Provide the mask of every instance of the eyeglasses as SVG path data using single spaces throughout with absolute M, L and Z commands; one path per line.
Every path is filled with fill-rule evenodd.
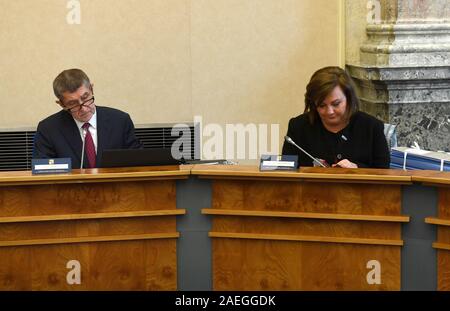
M 84 106 L 88 107 L 93 104 L 95 100 L 94 95 L 93 97 L 85 101 L 78 105 L 72 106 L 74 107 L 66 108 L 67 112 L 68 111 L 72 113 L 74 113 L 80 111 Z

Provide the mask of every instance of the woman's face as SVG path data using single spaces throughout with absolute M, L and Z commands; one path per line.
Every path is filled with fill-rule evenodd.
M 347 118 L 346 112 L 347 110 L 347 99 L 340 86 L 336 86 L 327 96 L 322 103 L 317 103 L 317 111 L 324 125 L 329 128 L 338 128 L 346 126 Z

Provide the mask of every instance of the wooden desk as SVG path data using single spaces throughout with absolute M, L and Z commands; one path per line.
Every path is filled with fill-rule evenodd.
M 74 170 L 72 174 L 32 176 L 30 172 L 12 172 L 0 173 L 0 290 L 173 290 L 177 289 L 176 240 L 179 235 L 176 230 L 176 215 L 185 214 L 185 210 L 177 210 L 175 180 L 188 178 L 190 168 L 163 167 L 159 168 L 99 169 Z M 78 261 L 81 274 L 81 284 L 69 284 L 65 277 L 75 268 L 73 260 Z
M 420 171 L 411 173 L 413 181 L 424 183 L 422 184 L 438 187 L 438 213 L 437 217 L 428 217 L 425 219 L 426 223 L 438 226 L 437 237 L 437 241 L 433 242 L 433 247 L 437 249 L 438 283 L 437 290 L 450 290 L 450 172 Z
M 32 176 L 30 172 L 0 172 L 0 290 L 302 290 L 418 290 L 450 290 L 450 224 L 450 174 L 428 171 L 305 168 L 297 172 L 259 172 L 258 168 L 245 166 L 195 166 L 78 170 L 66 175 Z M 73 260 L 80 264 L 81 284 L 69 284 L 65 278 L 73 271 Z M 381 284 L 376 284 L 373 273 L 379 263 Z
M 212 207 L 201 211 L 207 215 L 213 215 L 213 227 L 209 235 L 213 240 L 213 290 L 400 290 L 401 270 L 401 224 L 409 221 L 409 217 L 401 214 L 401 185 L 411 184 L 411 178 L 407 173 L 397 170 L 354 170 L 309 168 L 296 172 L 259 172 L 257 167 L 209 166 L 194 166 L 191 173 L 201 178 L 212 179 Z M 369 284 L 367 279 L 374 260 L 381 270 L 381 284 Z

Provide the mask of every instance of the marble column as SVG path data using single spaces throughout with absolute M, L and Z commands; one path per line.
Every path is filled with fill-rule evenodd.
M 422 149 L 450 151 L 450 0 L 372 0 L 367 2 L 368 17 L 366 27 L 366 40 L 360 45 L 359 62 L 347 62 L 346 67 L 357 86 L 362 105 L 361 109 L 389 123 L 397 124 L 399 146 L 410 146 L 416 141 Z M 351 22 L 352 16 L 347 16 L 347 23 Z

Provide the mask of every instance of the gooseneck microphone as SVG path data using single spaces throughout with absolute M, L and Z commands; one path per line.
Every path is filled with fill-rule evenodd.
M 81 158 L 80 169 L 83 169 L 84 156 L 85 144 L 85 138 L 87 134 L 87 132 L 85 128 L 82 128 L 82 149 Z
M 326 167 L 325 165 L 316 158 L 311 155 L 295 143 L 290 137 L 286 135 L 284 138 L 285 138 L 285 142 L 286 141 L 297 148 L 305 154 L 310 158 L 316 163 L 322 167 Z

